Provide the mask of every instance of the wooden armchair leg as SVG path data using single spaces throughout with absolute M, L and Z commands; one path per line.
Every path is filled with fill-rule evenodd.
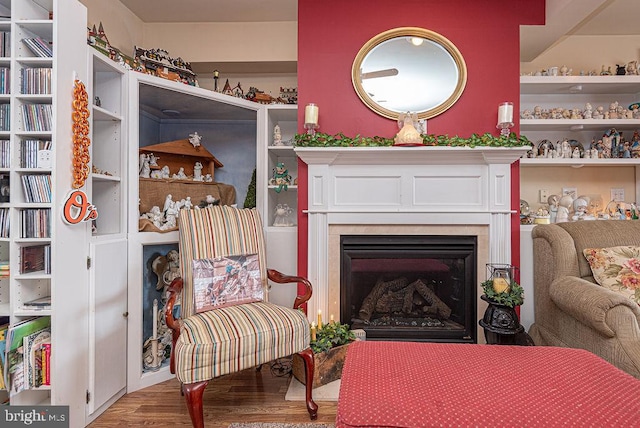
M 208 380 L 200 382 L 188 384 L 184 384 L 182 389 L 184 393 L 187 405 L 192 422 L 193 428 L 204 428 L 203 407 L 203 394 L 205 389 L 208 384 Z
M 313 400 L 312 396 L 313 382 L 314 370 L 315 364 L 312 349 L 308 348 L 298 353 L 302 358 L 304 363 L 305 369 L 305 374 L 306 384 L 305 388 L 306 396 L 306 404 L 309 415 L 311 420 L 316 420 L 317 416 L 318 406 Z

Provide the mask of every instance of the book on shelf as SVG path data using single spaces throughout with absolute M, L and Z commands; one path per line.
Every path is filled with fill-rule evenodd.
M 51 307 L 51 296 L 47 296 L 24 302 L 23 303 L 23 308 L 28 309 L 50 309 Z
M 13 396 L 20 392 L 32 387 L 30 381 L 29 374 L 30 354 L 24 352 L 25 338 L 32 337 L 34 342 L 40 333 L 49 330 L 50 332 L 51 322 L 50 317 L 35 317 L 23 320 L 9 327 L 6 334 L 6 352 L 5 379 L 10 387 L 10 396 Z
M 42 350 L 41 346 L 45 343 L 51 343 L 51 331 L 50 327 L 46 327 L 46 328 L 25 336 L 23 340 L 23 356 L 24 360 L 26 389 L 30 389 L 38 387 L 42 385 Z
M 0 260 L 0 278 L 8 278 L 10 275 L 10 262 L 7 260 Z M 2 324 L 0 321 L 0 325 Z
M 20 247 L 20 273 L 22 274 L 43 271 L 46 273 L 50 273 L 50 244 L 43 244 L 41 245 L 33 245 Z
M 0 390 L 6 390 L 8 383 L 5 378 L 5 370 L 4 370 L 6 362 L 6 341 L 7 331 L 9 327 L 9 322 L 0 325 Z
M 51 343 L 43 343 L 41 347 L 41 373 L 42 385 L 51 385 L 50 380 L 50 372 L 51 350 Z

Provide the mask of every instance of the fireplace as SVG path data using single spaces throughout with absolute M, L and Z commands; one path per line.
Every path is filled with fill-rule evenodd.
M 342 235 L 340 241 L 341 253 L 340 318 L 341 322 L 350 324 L 352 328 L 365 330 L 367 339 L 460 342 L 474 343 L 476 339 L 476 278 L 477 240 L 475 236 L 374 235 Z
M 490 147 L 296 147 L 295 152 L 307 166 L 307 207 L 303 214 L 308 217 L 307 244 L 307 276 L 315 288 L 308 306 L 309 313 L 339 314 L 341 321 L 349 323 L 353 315 L 342 313 L 342 279 L 341 240 L 343 236 L 410 236 L 465 237 L 476 240 L 475 257 L 471 255 L 450 258 L 470 260 L 473 272 L 484 272 L 485 263 L 511 263 L 511 221 L 519 215 L 511 209 L 511 164 L 525 154 L 529 147 L 508 148 Z M 457 337 L 437 338 L 435 332 L 429 340 L 454 341 L 485 341 L 478 316 L 484 312 L 488 304 L 480 299 L 482 278 L 474 274 L 469 292 L 471 307 L 469 314 L 472 319 L 457 323 L 470 330 Z M 425 259 L 434 259 L 444 264 L 450 263 L 436 257 L 419 255 Z M 350 302 L 347 307 L 359 305 Z M 414 337 L 410 340 L 428 340 Z

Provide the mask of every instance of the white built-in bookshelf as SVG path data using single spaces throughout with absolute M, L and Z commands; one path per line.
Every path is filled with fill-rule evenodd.
M 48 383 L 33 373 L 30 365 L 24 366 L 23 377 L 8 378 L 9 386 L 15 385 L 11 392 L 0 390 L 0 401 L 8 400 L 11 405 L 69 405 L 70 426 L 85 426 L 89 391 L 87 354 L 89 323 L 87 303 L 89 299 L 87 260 L 91 223 L 66 224 L 61 216 L 68 193 L 72 190 L 72 124 L 74 79 L 87 83 L 86 46 L 87 9 L 76 0 L 0 0 L 0 16 L 11 18 L 0 20 L 0 317 L 8 318 L 12 331 L 18 331 L 18 326 L 33 323 L 49 330 L 38 339 L 50 343 L 48 366 Z M 36 359 L 45 355 L 42 346 L 27 347 Z

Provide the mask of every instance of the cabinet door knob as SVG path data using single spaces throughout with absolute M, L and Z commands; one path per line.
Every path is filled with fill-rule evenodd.
M 129 314 L 128 311 L 126 312 L 125 312 L 121 315 L 126 318 L 127 318 Z

